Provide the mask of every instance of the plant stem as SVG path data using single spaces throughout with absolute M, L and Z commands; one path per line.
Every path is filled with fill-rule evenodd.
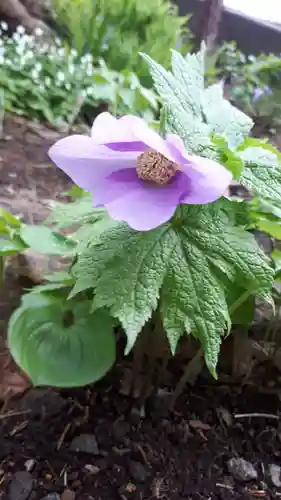
M 192 386 L 195 382 L 198 376 L 202 370 L 204 361 L 203 360 L 203 350 L 201 346 L 197 351 L 195 355 L 186 366 L 185 370 L 176 387 L 171 398 L 170 409 L 173 409 L 177 399 L 184 389 L 188 381 Z

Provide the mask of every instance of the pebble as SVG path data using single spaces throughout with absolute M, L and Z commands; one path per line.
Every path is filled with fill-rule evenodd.
M 29 497 L 33 488 L 33 479 L 30 473 L 26 471 L 19 471 L 12 475 L 10 486 L 9 487 L 8 496 L 9 500 L 27 500 Z
M 112 429 L 112 434 L 115 441 L 115 442 L 119 443 L 123 443 L 130 429 L 130 425 L 129 422 L 125 422 L 124 420 L 118 420 L 114 422 Z
M 100 453 L 98 445 L 96 438 L 94 434 L 81 434 L 81 435 L 74 437 L 74 438 L 71 443 L 70 448 L 72 451 L 86 453 L 94 455 L 99 455 Z
M 236 479 L 244 482 L 252 480 L 257 479 L 258 475 L 256 470 L 252 464 L 242 458 L 231 458 L 227 463 L 229 473 Z
M 95 475 L 99 473 L 100 471 L 100 467 L 90 464 L 86 464 L 84 467 L 85 470 L 91 474 Z
M 147 477 L 147 473 L 144 466 L 139 462 L 135 461 L 131 461 L 129 464 L 129 471 L 132 478 L 136 481 L 142 483 L 144 483 Z
M 275 464 L 270 464 L 269 467 L 269 474 L 272 482 L 275 487 L 280 488 L 281 486 L 281 467 Z
M 33 469 L 36 463 L 37 462 L 33 459 L 28 459 L 27 461 L 26 459 L 25 465 L 24 463 L 25 468 L 28 472 L 32 472 Z
M 65 403 L 62 397 L 56 392 L 52 390 L 40 389 L 31 389 L 21 398 L 20 403 L 20 410 L 30 410 L 33 416 L 37 416 L 45 419 L 57 415 L 62 409 Z
M 42 497 L 41 500 L 60 500 L 60 495 L 57 493 L 51 493 L 46 496 Z

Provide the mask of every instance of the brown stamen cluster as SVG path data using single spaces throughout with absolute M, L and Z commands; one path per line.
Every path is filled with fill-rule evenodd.
M 137 162 L 136 171 L 138 176 L 141 180 L 148 181 L 161 185 L 164 185 L 169 183 L 179 169 L 178 165 L 168 159 L 160 153 L 152 149 L 148 149 L 137 158 Z

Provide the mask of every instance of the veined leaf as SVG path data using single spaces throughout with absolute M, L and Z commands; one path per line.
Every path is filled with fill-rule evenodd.
M 227 302 L 227 282 L 250 290 L 252 294 L 266 294 L 272 285 L 273 272 L 266 257 L 257 245 L 253 236 L 241 228 L 233 226 L 233 217 L 228 217 L 229 203 L 218 203 L 206 206 L 184 206 L 179 209 L 177 216 L 168 223 L 150 232 L 135 232 L 123 224 L 104 231 L 79 257 L 72 271 L 77 278 L 76 292 L 88 288 L 94 288 L 94 309 L 107 307 L 112 315 L 120 321 L 128 337 L 127 352 L 134 344 L 137 336 L 154 311 L 160 307 L 165 329 L 174 353 L 179 338 L 185 331 L 199 338 L 204 348 L 206 362 L 211 372 L 215 373 L 221 337 L 228 329 L 230 321 Z

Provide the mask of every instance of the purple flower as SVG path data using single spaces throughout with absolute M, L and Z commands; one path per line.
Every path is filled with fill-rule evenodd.
M 72 135 L 58 141 L 49 151 L 49 156 L 77 185 L 93 194 L 95 206 L 105 206 L 110 216 L 116 220 L 126 221 L 133 229 L 140 231 L 150 230 L 168 221 L 173 215 L 179 204 L 206 204 L 214 201 L 221 197 L 230 183 L 232 177 L 230 172 L 217 162 L 202 157 L 189 155 L 180 137 L 169 133 L 164 140 L 157 132 L 149 128 L 142 119 L 130 115 L 117 119 L 106 112 L 99 115 L 94 122 L 91 137 L 80 135 Z
M 255 88 L 253 94 L 253 103 L 255 103 L 265 94 L 269 95 L 270 93 L 271 95 L 272 91 L 267 85 L 263 88 Z

